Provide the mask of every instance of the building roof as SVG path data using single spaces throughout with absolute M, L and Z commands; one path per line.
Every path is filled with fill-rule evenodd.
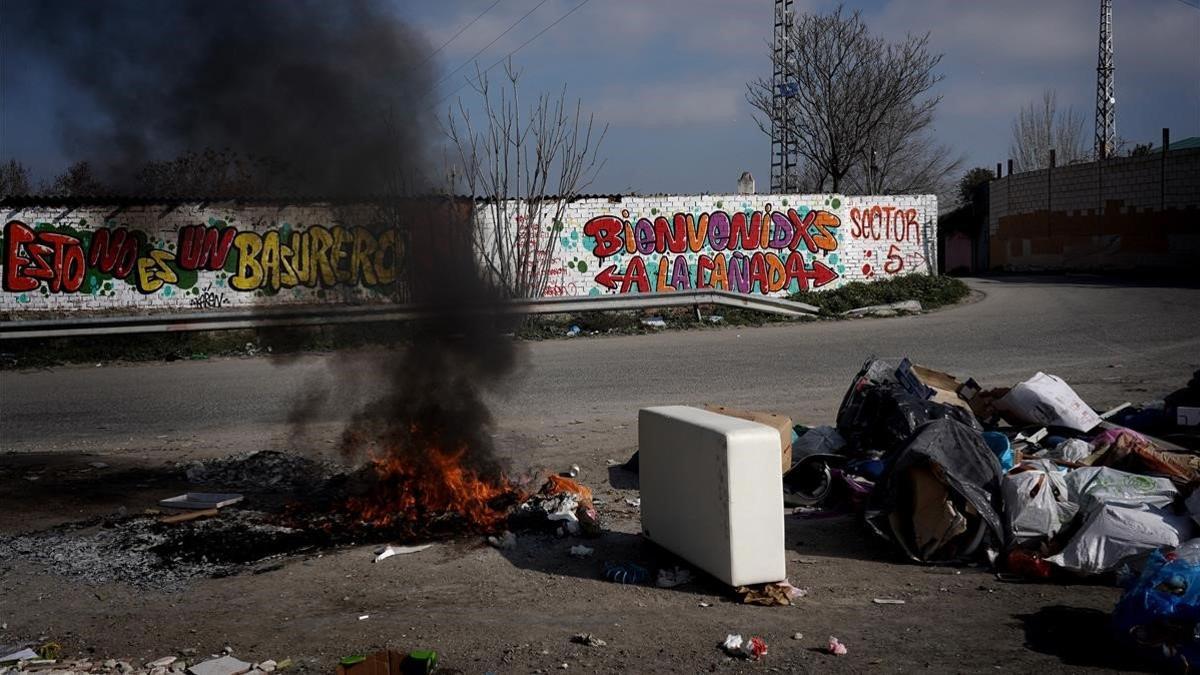
M 1168 144 L 1168 151 L 1200 148 L 1200 136 L 1193 136 Z

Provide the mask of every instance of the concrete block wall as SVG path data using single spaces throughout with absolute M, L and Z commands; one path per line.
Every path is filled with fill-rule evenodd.
M 1165 163 L 1160 154 L 1131 158 L 1120 158 L 1034 171 L 994 180 L 990 183 L 989 221 L 991 266 L 1012 269 L 1093 269 L 1147 267 L 1180 269 L 1191 265 L 1200 246 L 1200 149 L 1168 152 Z
M 579 199 L 569 204 L 558 225 L 538 224 L 559 236 L 550 262 L 548 296 L 576 296 L 684 290 L 709 287 L 740 292 L 782 295 L 799 290 L 833 289 L 850 281 L 869 281 L 910 273 L 936 272 L 936 197 L 932 195 L 904 196 L 851 196 L 827 195 L 676 195 Z M 486 228 L 495 215 L 485 208 L 475 211 Z

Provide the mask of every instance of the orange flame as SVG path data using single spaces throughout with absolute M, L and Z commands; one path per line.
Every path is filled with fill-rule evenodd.
M 412 535 L 426 532 L 435 520 L 449 518 L 457 520 L 460 527 L 482 533 L 494 532 L 501 529 L 507 518 L 509 507 L 521 496 L 520 491 L 502 473 L 488 477 L 464 465 L 466 448 L 448 450 L 438 447 L 429 448 L 416 460 L 393 453 L 371 459 L 378 479 L 371 492 L 364 496 L 350 498 L 346 504 L 347 510 L 366 525 L 377 528 L 401 530 Z

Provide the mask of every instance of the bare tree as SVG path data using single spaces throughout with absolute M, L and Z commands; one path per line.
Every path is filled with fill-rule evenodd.
M 924 128 L 929 125 L 899 120 L 905 116 L 919 121 L 930 119 L 941 97 L 927 95 L 941 77 L 934 72 L 943 56 L 929 52 L 927 35 L 907 35 L 897 43 L 870 33 L 858 11 L 846 15 L 840 5 L 830 14 L 804 14 L 797 17 L 787 37 L 790 46 L 778 60 L 772 52 L 772 67 L 782 71 L 789 86 L 782 112 L 775 111 L 772 79 L 760 78 L 747 85 L 747 101 L 759 112 L 754 117 L 760 129 L 769 135 L 773 121 L 791 129 L 796 135 L 798 153 L 816 175 L 827 176 L 831 190 L 841 191 L 845 177 L 869 156 L 871 142 L 879 138 L 881 127 L 890 122 L 895 129 Z
M 1032 101 L 1020 110 L 1013 122 L 1010 152 L 1016 171 L 1029 171 L 1047 167 L 1049 163 L 1049 154 L 1051 149 L 1055 150 L 1056 163 L 1065 164 L 1088 159 L 1085 143 L 1083 116 L 1070 106 L 1063 112 L 1057 108 L 1055 89 L 1048 89 L 1043 92 L 1041 101 Z
M 953 177 L 961 168 L 965 160 L 962 155 L 955 155 L 949 146 L 936 142 L 931 133 L 932 110 L 918 111 L 909 105 L 900 105 L 885 116 L 882 124 L 869 136 L 860 160 L 852 166 L 845 179 L 851 190 L 863 194 L 946 194 L 951 192 Z
M 73 197 L 98 195 L 106 191 L 102 184 L 93 171 L 91 164 L 86 161 L 77 161 L 69 166 L 64 172 L 55 177 L 51 184 L 43 186 L 43 192 L 55 196 L 66 196 Z
M 578 99 L 573 107 L 566 103 L 565 87 L 556 96 L 541 93 L 527 109 L 523 108 L 519 90 L 520 73 L 508 62 L 505 68 L 505 82 L 499 89 L 492 87 L 485 71 L 478 71 L 472 85 L 480 99 L 484 120 L 477 124 L 462 99 L 448 115 L 447 133 L 459 165 L 453 170 L 455 182 L 462 179 L 472 198 L 483 202 L 487 218 L 477 218 L 474 230 L 476 254 L 492 280 L 511 297 L 541 297 L 545 292 L 566 206 L 589 185 L 603 165 L 597 153 L 608 127 L 596 131 L 592 114 L 584 116 Z
M 136 185 L 142 193 L 159 197 L 260 197 L 275 194 L 287 175 L 278 162 L 245 156 L 228 149 L 220 151 L 209 148 L 202 151 L 187 151 L 173 159 L 147 162 L 136 174 Z
M 27 168 L 15 159 L 11 159 L 6 163 L 0 165 L 0 198 L 11 196 L 24 196 L 29 194 L 30 185 Z

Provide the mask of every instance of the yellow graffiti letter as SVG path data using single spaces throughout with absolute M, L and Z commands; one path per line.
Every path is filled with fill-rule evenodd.
M 262 251 L 263 247 L 262 240 L 259 234 L 254 232 L 240 232 L 234 239 L 234 245 L 238 250 L 238 256 L 237 273 L 229 281 L 231 287 L 240 291 L 249 291 L 257 289 L 263 283 L 263 267 L 257 258 Z

